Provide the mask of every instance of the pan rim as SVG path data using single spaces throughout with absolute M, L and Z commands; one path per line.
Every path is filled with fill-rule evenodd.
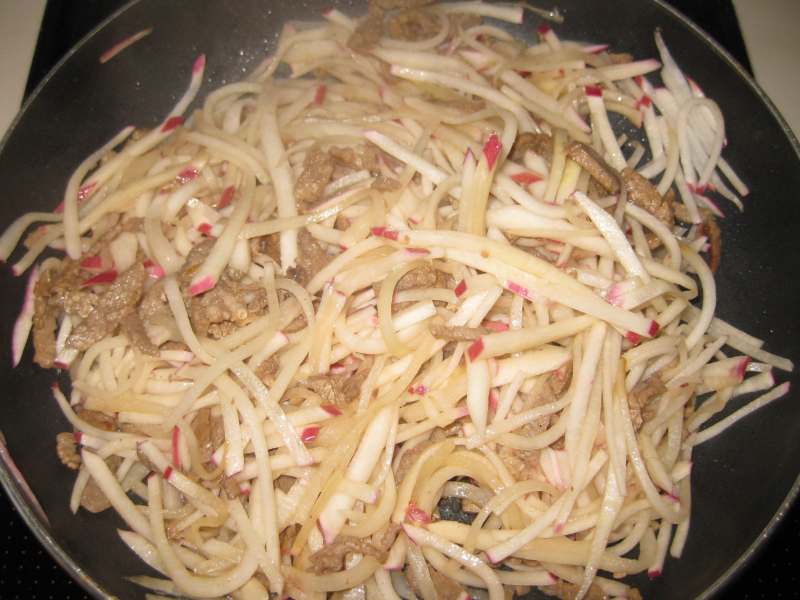
M 60 567 L 66 572 L 88 593 L 99 600 L 115 598 L 102 586 L 66 551 L 36 514 L 19 488 L 5 463 L 0 460 L 0 484 L 20 516 L 39 542 Z M 663 0 L 647 0 L 677 21 L 707 45 L 709 49 L 725 62 L 756 95 L 775 120 L 790 143 L 796 158 L 800 163 L 800 144 L 796 135 L 774 103 L 763 89 L 732 55 L 705 31 L 677 9 L 669 5 Z M 706 600 L 724 591 L 755 558 L 775 531 L 800 494 L 800 474 L 799 472 L 787 494 L 765 526 L 752 542 L 728 568 L 696 598 L 700 600 Z M 117 19 L 143 0 L 131 0 L 103 20 L 80 40 L 50 69 L 23 103 L 0 142 L 0 155 L 4 150 L 8 141 L 19 123 L 26 115 L 31 104 L 36 100 L 53 76 L 85 45 L 109 24 Z

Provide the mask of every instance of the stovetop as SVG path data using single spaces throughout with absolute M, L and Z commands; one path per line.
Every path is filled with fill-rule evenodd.
M 0 598 L 12 600 L 22 599 L 39 600 L 82 600 L 90 598 L 50 557 L 30 532 L 4 494 L 0 494 L 0 524 L 5 524 L 0 539 Z M 800 539 L 800 505 L 795 505 L 749 567 L 742 572 L 724 596 L 751 600 L 793 598 L 800 597 L 798 578 Z M 72 46 L 101 21 L 124 4 L 127 0 L 48 0 L 26 88 L 26 97 L 52 67 Z M 730 0 L 667 0 L 674 6 L 691 18 L 719 42 L 749 71 L 750 65 L 735 12 Z

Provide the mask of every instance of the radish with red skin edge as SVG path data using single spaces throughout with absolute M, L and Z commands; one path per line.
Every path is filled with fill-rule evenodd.
M 27 281 L 25 291 L 23 303 L 19 314 L 14 324 L 12 332 L 12 367 L 17 367 L 20 362 L 32 328 L 35 303 L 34 292 L 39 279 L 40 273 L 38 264 L 32 269 Z
M 148 27 L 129 36 L 112 46 L 101 54 L 98 60 L 99 60 L 100 64 L 104 64 L 132 45 L 146 37 L 153 31 L 153 27 Z
M 103 285 L 113 283 L 117 279 L 118 275 L 117 270 L 113 268 L 100 273 L 82 282 L 80 287 L 87 287 L 95 285 Z
M 386 407 L 379 412 L 368 426 L 354 455 L 346 471 L 348 479 L 358 482 L 366 482 L 376 465 L 382 453 L 378 449 L 383 447 L 392 424 L 394 416 L 392 407 Z M 354 501 L 353 497 L 337 491 L 331 498 L 320 514 L 318 521 L 325 545 L 332 543 L 344 525 L 346 520 L 344 512 L 352 508 Z

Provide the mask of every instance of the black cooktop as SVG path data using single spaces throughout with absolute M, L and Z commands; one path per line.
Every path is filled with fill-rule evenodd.
M 0 523 L 5 525 L 0 540 L 0 599 L 60 600 L 81 600 L 89 598 L 50 557 L 29 531 L 4 494 L 0 494 Z M 774 535 L 751 564 L 727 590 L 725 596 L 746 599 L 800 598 L 798 579 L 800 540 L 800 505 L 796 505 L 786 516 Z M 26 88 L 26 95 L 31 92 L 52 67 L 70 48 L 101 21 L 124 4 L 126 0 L 48 0 Z M 667 0 L 711 34 L 749 71 L 750 65 L 734 9 L 730 0 Z

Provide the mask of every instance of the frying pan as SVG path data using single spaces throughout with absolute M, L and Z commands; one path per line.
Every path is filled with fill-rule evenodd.
M 33 94 L 0 148 L 0 179 L 5 202 L 0 203 L 0 224 L 5 225 L 25 210 L 51 210 L 60 200 L 68 176 L 81 159 L 126 124 L 154 127 L 184 88 L 193 58 L 201 51 L 209 57 L 204 92 L 242 77 L 272 48 L 284 20 L 316 18 L 331 0 L 265 4 L 264 0 L 169 2 L 142 0 L 126 5 L 70 52 Z M 752 187 L 744 216 L 728 206 L 723 224 L 723 259 L 717 278 L 719 292 L 718 315 L 767 341 L 769 349 L 797 360 L 800 254 L 794 251 L 800 207 L 794 196 L 800 188 L 800 154 L 796 140 L 765 94 L 721 48 L 676 12 L 656 0 L 607 0 L 589 4 L 579 0 L 553 0 L 567 18 L 557 29 L 562 37 L 612 43 L 615 50 L 643 57 L 656 55 L 651 33 L 659 26 L 676 59 L 721 107 L 726 118 L 728 146 L 724 154 Z M 660 580 L 633 579 L 645 597 L 652 599 L 707 597 L 716 596 L 753 555 L 791 505 L 800 486 L 800 404 L 792 395 L 754 414 L 695 451 L 692 528 L 682 560 L 669 560 Z M 122 523 L 110 510 L 98 515 L 68 512 L 68 497 L 75 474 L 60 465 L 54 451 L 56 433 L 70 429 L 49 394 L 54 375 L 32 366 L 30 349 L 18 368 L 11 370 L 8 341 L 25 282 L 2 269 L 0 281 L 6 292 L 0 301 L 0 375 L 6 396 L 0 404 L 0 424 L 9 452 L 47 515 L 44 521 L 6 463 L 0 463 L 0 482 L 34 533 L 56 560 L 94 597 L 142 598 L 143 592 L 122 577 L 148 571 L 121 543 L 115 531 Z M 101 67 L 97 57 L 112 44 L 151 25 L 154 33 Z M 513 30 L 532 41 L 539 20 L 527 14 L 524 25 Z M 334 2 L 352 15 L 364 9 L 359 2 Z

